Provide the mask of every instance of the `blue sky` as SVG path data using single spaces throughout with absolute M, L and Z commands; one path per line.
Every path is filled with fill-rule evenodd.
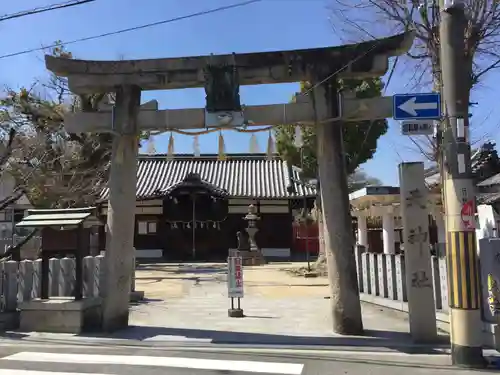
M 328 0 L 265 0 L 260 3 L 141 30 L 67 46 L 77 58 L 102 60 L 123 58 L 136 59 L 262 51 L 318 47 L 342 44 L 332 29 L 329 19 Z M 48 45 L 57 40 L 66 41 L 184 15 L 239 2 L 237 0 L 108 0 L 98 0 L 93 3 L 51 12 L 0 22 L 0 31 L 3 36 L 0 46 L 0 55 Z M 388 133 L 379 140 L 378 150 L 374 158 L 362 166 L 367 173 L 379 178 L 387 185 L 398 185 L 397 166 L 402 160 L 413 161 L 421 159 L 410 140 L 399 134 L 399 124 L 391 119 Z M 476 127 L 476 139 L 498 139 L 500 134 L 497 118 L 499 109 L 494 99 L 497 94 L 497 73 L 493 73 L 474 95 L 474 100 L 481 104 L 473 111 L 473 123 Z M 46 79 L 47 73 L 44 67 L 42 51 L 0 60 L 0 84 L 12 88 L 31 85 L 35 79 Z M 247 105 L 280 103 L 287 102 L 298 88 L 295 84 L 246 87 L 241 88 L 242 102 Z M 191 108 L 205 106 L 203 89 L 160 91 L 143 93 L 143 101 L 158 99 L 161 108 Z M 6 14 L 58 2 L 54 0 L 26 0 L 22 2 L 1 1 L 0 14 Z M 249 152 L 249 136 L 227 131 L 224 135 L 227 152 Z M 408 92 L 408 72 L 401 68 L 393 77 L 385 95 Z M 201 153 L 215 153 L 217 149 L 217 134 L 211 134 L 200 137 Z M 192 137 L 175 135 L 175 152 L 192 153 Z M 155 136 L 155 145 L 158 152 L 166 152 L 169 135 Z M 267 133 L 259 133 L 260 150 L 265 151 Z

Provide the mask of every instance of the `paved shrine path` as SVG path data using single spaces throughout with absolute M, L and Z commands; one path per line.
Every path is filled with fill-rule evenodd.
M 138 327 L 136 333 L 141 340 L 181 340 L 227 344 L 327 345 L 362 345 L 373 338 L 354 338 L 338 337 L 332 333 L 329 312 L 328 286 L 326 278 L 307 278 L 297 277 L 283 271 L 284 268 L 298 267 L 304 264 L 279 263 L 256 267 L 245 267 L 244 276 L 245 296 L 241 302 L 246 318 L 229 318 L 226 313 L 230 303 L 227 297 L 226 264 L 157 264 L 140 266 L 136 274 L 136 289 L 145 291 L 147 301 L 131 308 L 131 324 Z M 407 314 L 369 304 L 363 304 L 363 319 L 367 335 L 386 342 L 409 343 Z

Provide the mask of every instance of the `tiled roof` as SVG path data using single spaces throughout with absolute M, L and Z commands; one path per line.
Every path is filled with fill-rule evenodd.
M 476 150 L 472 152 L 471 156 L 472 172 L 474 174 L 478 173 L 484 165 L 485 165 L 491 160 L 492 154 L 494 150 L 494 146 L 490 143 L 486 143 Z M 437 165 L 428 168 L 425 172 L 425 182 L 428 187 L 433 187 L 440 183 L 440 173 L 439 169 Z
M 191 155 L 178 155 L 172 160 L 167 160 L 165 155 L 139 155 L 138 165 L 136 195 L 137 199 L 145 199 L 163 196 L 174 185 L 178 184 L 190 173 L 199 174 L 202 180 L 228 192 L 230 197 L 277 198 L 297 198 L 307 196 L 315 197 L 316 193 L 315 186 L 300 183 L 300 169 L 289 165 L 284 161 L 277 158 L 268 161 L 263 154 L 229 154 L 226 161 L 217 161 L 217 155 L 205 155 L 195 158 Z M 109 191 L 106 187 L 101 194 L 100 199 L 107 199 Z
M 480 193 L 477 195 L 477 199 L 479 204 L 493 204 L 499 201 L 500 199 L 500 192 L 493 192 L 491 193 Z
M 496 185 L 500 185 L 500 174 L 497 174 L 479 183 L 477 186 L 484 187 L 486 187 Z
M 200 187 L 206 191 L 210 191 L 211 196 L 227 197 L 229 195 L 227 191 L 200 178 L 199 174 L 190 173 L 181 181 L 177 183 L 172 185 L 166 189 L 159 190 L 159 195 L 169 195 L 176 192 L 178 190 L 188 190 L 194 188 L 196 189 Z

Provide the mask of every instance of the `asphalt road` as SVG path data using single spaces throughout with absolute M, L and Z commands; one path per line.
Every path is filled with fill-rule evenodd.
M 4 344 L 0 345 L 0 375 L 161 375 L 203 375 L 218 374 L 243 375 L 253 374 L 318 375 L 330 374 L 335 375 L 357 374 L 370 375 L 415 375 L 430 371 L 434 374 L 475 374 L 490 373 L 487 371 L 475 372 L 456 369 L 450 366 L 449 357 L 445 354 L 410 354 L 394 351 L 328 350 L 258 349 L 198 348 L 120 347 L 108 345 L 98 346 L 36 344 Z

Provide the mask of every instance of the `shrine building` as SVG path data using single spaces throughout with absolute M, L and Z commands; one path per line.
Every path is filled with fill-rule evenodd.
M 316 196 L 316 187 L 300 181 L 300 168 L 289 165 L 277 156 L 270 158 L 265 154 L 227 154 L 223 160 L 218 160 L 218 154 L 195 157 L 191 154 L 168 157 L 164 155 L 139 155 L 136 192 L 135 235 L 134 240 L 137 258 L 171 261 L 218 261 L 226 259 L 229 250 L 238 248 L 237 232 L 244 230 L 247 224 L 244 218 L 253 203 L 260 218 L 258 224 L 257 243 L 266 258 L 300 258 L 301 247 L 293 245 L 297 243 L 293 229 L 294 215 L 305 206 L 312 207 Z M 100 213 L 104 220 L 107 213 L 108 188 L 101 193 Z M 105 249 L 105 235 L 100 235 L 100 248 Z

